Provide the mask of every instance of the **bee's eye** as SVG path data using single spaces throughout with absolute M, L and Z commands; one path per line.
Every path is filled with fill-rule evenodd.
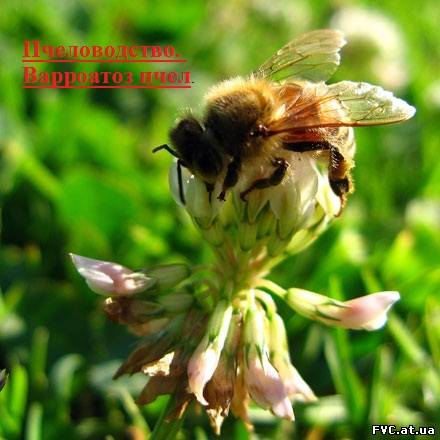
M 265 137 L 269 134 L 268 133 L 267 127 L 261 124 L 260 124 L 252 130 L 250 131 L 249 135 L 252 137 Z

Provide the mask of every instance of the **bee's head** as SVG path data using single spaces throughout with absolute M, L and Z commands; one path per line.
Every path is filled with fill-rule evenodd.
M 265 112 L 266 104 L 264 99 L 258 92 L 253 89 L 242 89 L 223 94 L 219 94 L 213 99 L 208 102 L 204 123 L 207 130 L 211 131 L 214 135 L 221 147 L 223 152 L 227 153 L 233 156 L 244 147 L 252 135 L 252 133 Z
M 213 182 L 223 170 L 223 158 L 218 149 L 213 138 L 208 134 L 197 120 L 192 116 L 187 116 L 178 121 L 177 125 L 170 131 L 170 139 L 185 167 L 189 168 L 193 172 L 207 182 Z

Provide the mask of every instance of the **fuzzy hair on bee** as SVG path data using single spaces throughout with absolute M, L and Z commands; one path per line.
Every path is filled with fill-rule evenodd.
M 247 169 L 259 170 L 245 188 L 240 191 L 240 197 L 244 202 L 250 192 L 281 184 L 289 167 L 289 153 L 313 154 L 317 159 L 326 163 L 330 187 L 341 200 L 341 206 L 345 204 L 346 195 L 353 190 L 351 171 L 354 163 L 355 141 L 352 127 L 389 124 L 405 120 L 413 116 L 416 109 L 377 86 L 361 82 L 343 81 L 329 85 L 325 83 L 336 70 L 340 62 L 340 49 L 347 43 L 339 30 L 324 29 L 306 33 L 284 46 L 247 78 L 237 77 L 222 82 L 212 87 L 205 96 L 204 112 L 199 119 L 191 115 L 182 117 L 171 130 L 169 135 L 172 147 L 164 144 L 153 151 L 165 149 L 178 159 L 179 190 L 181 201 L 185 203 L 181 182 L 181 166 L 185 167 L 205 183 L 210 199 L 217 182 L 221 181 L 221 191 L 214 196 L 224 201 L 228 191 L 236 186 Z

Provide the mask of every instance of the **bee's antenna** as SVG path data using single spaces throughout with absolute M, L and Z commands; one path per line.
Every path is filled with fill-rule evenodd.
M 179 159 L 178 158 L 177 165 L 177 170 L 179 186 L 179 196 L 182 203 L 184 206 L 186 203 L 183 188 L 183 184 L 182 171 L 181 167 L 183 166 L 182 161 Z
M 172 149 L 166 144 L 164 144 L 162 145 L 157 147 L 152 150 L 153 153 L 157 153 L 156 152 L 161 150 L 165 150 L 169 153 L 175 157 L 179 159 L 180 157 L 177 152 L 176 152 Z

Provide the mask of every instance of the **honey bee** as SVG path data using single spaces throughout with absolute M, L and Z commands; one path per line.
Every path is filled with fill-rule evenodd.
M 226 193 L 236 185 L 243 170 L 255 163 L 265 164 L 266 175 L 260 175 L 239 194 L 244 201 L 251 191 L 267 188 L 282 183 L 289 165 L 285 152 L 311 153 L 323 159 L 328 167 L 329 184 L 344 206 L 346 196 L 353 188 L 351 173 L 355 144 L 352 127 L 395 123 L 411 118 L 416 110 L 380 87 L 361 82 L 344 81 L 328 85 L 324 82 L 330 78 L 340 63 L 340 50 L 346 42 L 341 31 L 328 29 L 309 32 L 290 42 L 279 50 L 257 70 L 247 78 L 239 77 L 227 80 L 215 86 L 207 93 L 204 114 L 200 121 L 192 115 L 183 116 L 169 134 L 172 146 L 163 145 L 153 150 L 165 149 L 178 158 L 179 190 L 181 201 L 185 203 L 181 179 L 182 165 L 205 183 L 210 198 L 218 179 L 222 179 L 222 188 L 217 199 L 225 200 Z

